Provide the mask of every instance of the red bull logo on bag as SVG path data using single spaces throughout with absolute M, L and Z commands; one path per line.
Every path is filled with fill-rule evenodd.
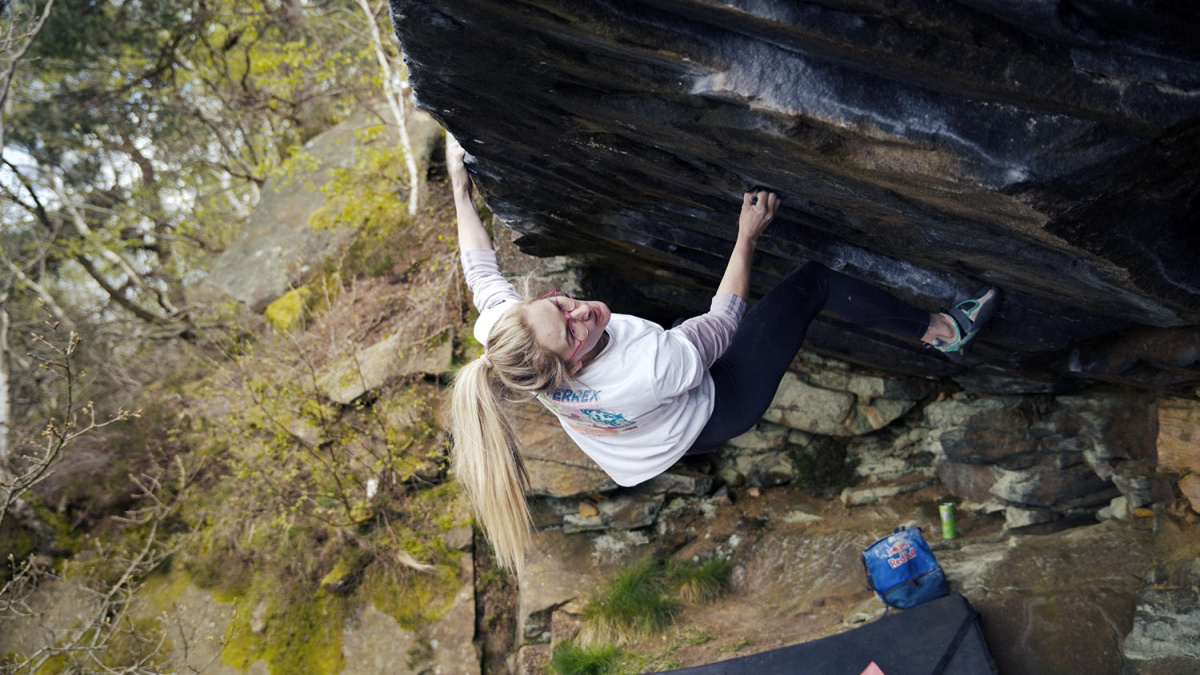
M 889 556 L 887 562 L 890 567 L 894 569 L 915 558 L 917 554 L 916 550 L 906 541 L 899 541 L 888 549 Z
M 905 609 L 929 600 L 946 595 L 948 591 L 944 574 L 918 528 L 907 529 L 899 526 L 892 534 L 879 539 L 864 550 L 862 558 L 870 586 L 888 606 Z

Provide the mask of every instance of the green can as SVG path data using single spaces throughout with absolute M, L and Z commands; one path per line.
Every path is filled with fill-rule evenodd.
M 953 539 L 957 538 L 957 532 L 955 514 L 955 507 L 953 503 L 942 503 L 939 507 L 941 519 L 943 539 Z

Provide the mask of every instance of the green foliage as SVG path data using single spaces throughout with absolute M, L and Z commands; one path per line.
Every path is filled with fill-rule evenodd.
M 684 564 L 672 562 L 667 565 L 666 571 L 669 584 L 683 602 L 695 604 L 705 604 L 713 601 L 727 588 L 732 565 L 727 559 L 714 558 L 698 565 Z
M 453 352 L 453 366 L 457 368 L 479 357 L 484 346 L 475 339 L 473 331 L 469 330 L 456 331 Z M 473 326 L 478 317 L 478 310 L 472 306 L 464 320 L 465 326 Z
M 147 600 L 153 608 L 161 612 L 167 611 L 176 603 L 188 586 L 193 583 L 192 577 L 184 570 L 178 567 L 172 567 L 165 569 L 161 569 L 149 577 L 142 586 L 141 597 Z
M 672 621 L 679 606 L 678 602 L 667 595 L 665 570 L 663 564 L 657 561 L 647 561 L 635 564 L 623 571 L 590 599 L 583 612 L 585 623 L 585 642 L 592 644 L 606 642 L 625 642 L 636 636 L 649 634 L 662 630 Z
M 715 599 L 727 586 L 731 564 L 719 558 L 697 564 L 651 560 L 634 563 L 590 597 L 583 611 L 584 626 L 580 638 L 586 644 L 621 643 L 660 632 L 672 623 L 682 603 L 707 603 Z
M 193 544 L 185 554 L 185 566 L 197 585 L 208 588 L 221 600 L 237 602 L 239 622 L 230 628 L 226 662 L 240 668 L 265 658 L 272 672 L 339 672 L 341 627 L 350 609 L 369 602 L 407 628 L 415 629 L 447 613 L 459 588 L 459 552 L 446 549 L 440 537 L 445 528 L 469 522 L 469 512 L 458 491 L 448 485 L 424 483 L 416 477 L 435 469 L 444 441 L 433 419 L 438 389 L 419 382 L 387 391 L 372 405 L 338 406 L 324 399 L 310 363 L 331 361 L 328 354 L 304 352 L 312 344 L 302 335 L 288 338 L 290 349 L 278 349 L 285 336 L 276 337 L 271 350 L 255 344 L 196 395 L 223 412 L 200 429 L 226 474 L 189 508 Z M 248 613 L 265 606 L 268 619 L 259 633 L 250 630 Z
M 127 615 L 121 618 L 121 624 L 108 642 L 101 660 L 105 666 L 118 672 L 130 664 L 141 663 L 145 671 L 154 672 L 167 666 L 168 656 L 171 652 L 172 642 L 166 633 L 165 627 L 157 617 L 131 617 Z
M 63 555 L 68 556 L 76 554 L 83 550 L 86 544 L 84 531 L 74 527 L 67 514 L 47 507 L 41 500 L 33 499 L 28 502 L 40 519 L 54 535 L 54 545 Z M 109 481 L 105 480 L 104 487 L 109 487 Z M 107 476 L 95 478 L 109 478 Z
M 123 436 L 121 462 L 145 448 L 201 467 L 203 487 L 187 495 L 182 513 L 163 523 L 179 548 L 170 571 L 153 578 L 145 594 L 157 608 L 169 608 L 190 582 L 239 607 L 225 659 L 239 667 L 266 658 L 272 672 L 339 672 L 340 634 L 349 609 L 370 601 L 409 627 L 444 616 L 459 587 L 459 552 L 447 550 L 439 535 L 471 520 L 459 491 L 443 483 L 445 439 L 435 420 L 437 387 L 406 382 L 371 393 L 379 398 L 344 407 L 330 402 L 317 382 L 324 366 L 352 352 L 365 330 L 348 337 L 336 331 L 368 323 L 356 315 L 313 328 L 343 285 L 336 267 L 270 309 L 268 319 L 291 330 L 255 342 L 228 308 L 197 309 L 182 291 L 239 234 L 261 189 L 271 181 L 287 182 L 311 171 L 316 159 L 301 146 L 379 91 L 378 68 L 363 37 L 347 27 L 362 22 L 353 1 L 297 3 L 287 0 L 133 3 L 110 0 L 58 0 L 50 24 L 19 69 L 5 114 L 6 158 L 21 157 L 0 176 L 9 193 L 0 204 L 0 247 L 29 277 L 0 270 L 0 291 L 17 337 L 44 326 L 39 292 L 90 340 L 91 361 L 123 388 L 165 360 L 161 339 L 181 336 L 201 346 L 221 328 L 237 336 L 213 351 L 217 373 L 201 382 L 152 389 L 156 420 Z M 412 344 L 448 333 L 459 313 L 451 239 L 423 237 L 440 222 L 435 206 L 413 219 L 404 214 L 406 180 L 394 142 L 381 125 L 363 131 L 355 166 L 336 173 L 314 226 L 353 226 L 363 233 L 349 258 L 347 278 L 388 275 L 438 288 L 439 311 L 403 306 L 437 329 L 417 333 Z M 62 548 L 75 552 L 83 539 L 76 511 L 44 510 Z M 16 376 L 25 417 L 53 407 L 37 377 Z M 113 642 L 116 658 L 126 658 L 138 642 Z M 18 557 L 31 553 L 36 542 L 12 538 Z M 266 609 L 261 631 L 250 630 L 251 617 L 260 605 Z M 112 583 L 112 571 L 95 568 L 97 584 Z M 392 314 L 396 306 L 379 306 L 369 318 Z M 122 529 L 133 541 L 145 526 Z M 152 626 L 131 624 L 130 638 Z M 118 463 L 122 478 L 137 465 Z M 113 513 L 131 505 L 123 502 L 105 506 Z M 164 402 L 187 399 L 178 409 Z
M 38 270 L 37 292 L 19 275 L 0 270 L 0 298 L 8 286 L 21 290 L 7 302 L 27 305 L 49 296 L 72 321 L 105 324 L 133 319 L 152 327 L 154 336 L 194 337 L 229 318 L 185 298 L 183 290 L 241 231 L 261 189 L 272 179 L 287 181 L 310 170 L 315 160 L 302 145 L 380 91 L 379 63 L 361 32 L 365 19 L 353 0 L 337 0 L 313 4 L 283 0 L 131 3 L 112 0 L 57 0 L 46 26 L 16 70 L 3 116 L 7 162 L 0 170 L 5 192 L 0 246 L 24 271 Z M 388 172 L 384 139 L 364 162 L 368 168 Z M 395 200 L 397 189 L 380 189 L 378 200 Z M 44 3 L 27 0 L 15 2 L 13 12 Z M 377 201 L 373 196 L 352 208 L 363 209 Z M 127 340 L 141 336 L 127 330 L 118 332 Z
M 570 641 L 564 641 L 557 646 L 553 652 L 550 663 L 550 670 L 555 675 L 609 675 L 616 666 L 621 655 L 620 648 L 610 645 L 587 647 L 580 646 Z
M 369 233 L 377 241 L 386 239 L 394 228 L 403 228 L 407 219 L 407 203 L 401 198 L 408 183 L 403 154 L 396 149 L 398 141 L 385 125 L 379 123 L 355 131 L 358 143 L 354 165 L 348 168 L 333 170 L 332 180 L 319 187 L 326 196 L 325 205 L 309 218 L 309 226 L 317 230 L 333 227 L 347 227 Z
M 657 653 L 642 653 L 631 651 L 612 645 L 583 646 L 569 640 L 559 644 L 552 654 L 548 669 L 550 675 L 636 675 L 673 669 L 682 666 L 675 653 L 685 642 L 673 642 Z

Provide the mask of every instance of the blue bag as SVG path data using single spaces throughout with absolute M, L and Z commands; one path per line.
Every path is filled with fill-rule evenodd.
M 876 592 L 887 606 L 902 609 L 907 609 L 928 601 L 947 595 L 948 591 L 944 573 L 918 528 L 908 529 L 899 526 L 893 533 L 876 541 L 863 551 L 863 562 L 867 575 L 869 587 Z

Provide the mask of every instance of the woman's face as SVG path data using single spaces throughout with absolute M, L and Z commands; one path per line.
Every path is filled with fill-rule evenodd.
M 551 297 L 546 297 L 530 303 L 526 309 L 526 318 L 538 344 L 545 349 L 561 356 L 563 360 L 571 364 L 581 362 L 599 343 L 611 316 L 609 308 L 603 302 L 575 300 L 575 308 L 567 312 L 559 307 L 568 304 Z M 586 335 L 581 342 L 575 337 Z

